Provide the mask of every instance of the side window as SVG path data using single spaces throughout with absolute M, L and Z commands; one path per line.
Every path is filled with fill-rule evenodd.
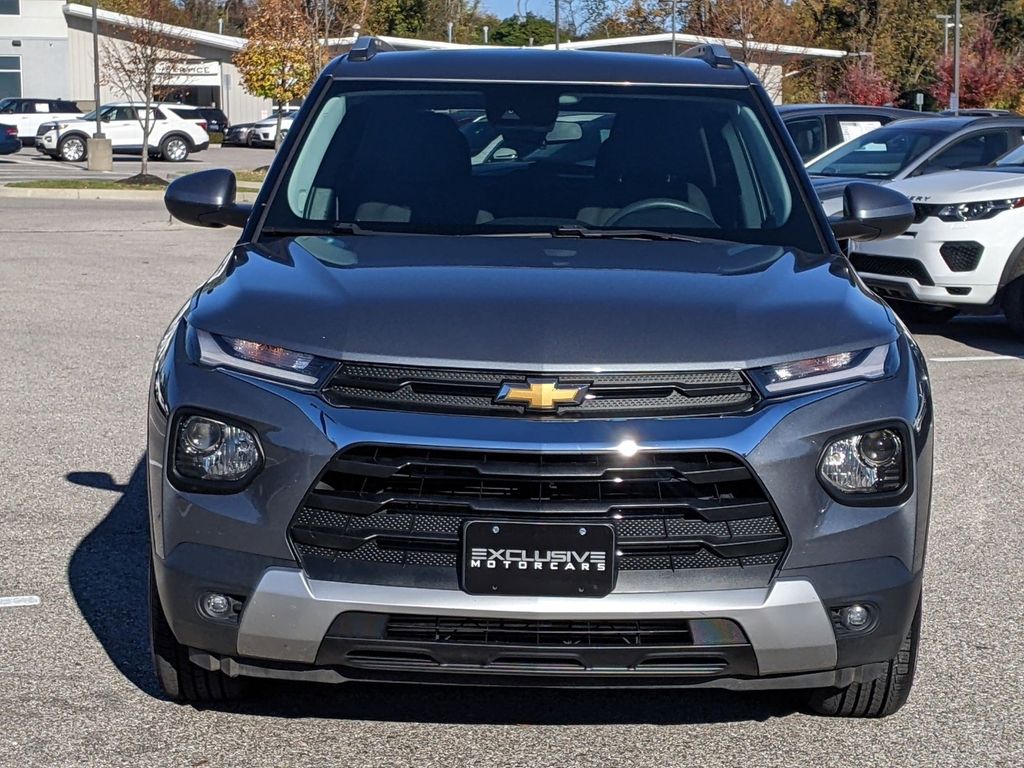
M 824 152 L 827 148 L 823 121 L 817 117 L 799 118 L 786 122 L 786 126 L 796 145 L 802 160 L 806 161 Z
M 988 165 L 1007 152 L 1010 147 L 1008 132 L 1005 128 L 977 133 L 960 140 L 941 150 L 922 167 L 919 173 L 923 174 Z
M 48 113 L 52 111 L 49 102 L 34 102 L 28 111 L 38 113 Z

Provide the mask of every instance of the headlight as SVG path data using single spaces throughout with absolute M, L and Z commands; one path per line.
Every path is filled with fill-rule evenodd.
M 1024 198 L 1015 198 L 1002 200 L 977 202 L 947 205 L 940 208 L 936 214 L 942 221 L 950 222 L 957 221 L 971 221 L 991 218 L 1003 211 L 1024 207 Z
M 318 384 L 334 366 L 335 362 L 308 354 L 264 343 L 229 337 L 219 336 L 197 329 L 196 334 L 199 344 L 201 364 L 213 367 L 222 367 L 247 372 L 260 376 L 310 386 Z
M 179 478 L 202 483 L 236 483 L 244 479 L 260 465 L 262 457 L 258 442 L 254 434 L 245 428 L 216 419 L 199 415 L 186 415 L 178 420 L 174 438 L 174 469 Z
M 842 494 L 896 493 L 905 485 L 905 450 L 901 434 L 894 429 L 882 428 L 836 439 L 826 445 L 821 458 L 819 469 L 821 476 L 828 486 Z
M 891 374 L 898 365 L 898 351 L 895 343 L 889 345 L 849 352 L 841 352 L 767 367 L 751 371 L 752 376 L 768 395 L 782 394 L 800 390 L 814 389 L 859 380 L 879 379 Z

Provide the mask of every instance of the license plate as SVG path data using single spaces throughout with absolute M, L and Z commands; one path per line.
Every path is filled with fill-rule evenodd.
M 615 582 L 615 531 L 611 524 L 524 523 L 501 521 L 470 521 L 464 525 L 462 574 L 463 588 L 467 593 L 530 596 L 566 596 L 601 597 L 611 592 Z

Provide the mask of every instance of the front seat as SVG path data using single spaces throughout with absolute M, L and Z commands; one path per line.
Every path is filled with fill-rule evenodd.
M 477 216 L 471 190 L 471 164 L 468 144 L 451 117 L 427 111 L 413 112 L 381 112 L 368 115 L 353 161 L 353 173 L 347 189 L 341 193 L 344 212 L 356 222 L 393 222 L 456 227 L 474 224 Z
M 686 204 L 714 223 L 707 197 L 695 181 L 699 176 L 699 140 L 693 126 L 675 115 L 638 112 L 624 112 L 616 116 L 610 136 L 601 146 L 596 161 L 594 186 L 577 215 L 579 221 L 596 226 L 604 225 L 625 207 L 643 200 L 676 200 Z

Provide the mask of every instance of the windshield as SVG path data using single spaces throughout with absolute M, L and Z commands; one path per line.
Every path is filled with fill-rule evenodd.
M 839 147 L 806 167 L 809 173 L 818 175 L 881 179 L 892 179 L 919 157 L 954 132 L 952 128 L 919 127 L 912 128 L 895 124 L 871 131 Z
M 356 224 L 360 232 L 386 231 L 425 234 L 485 235 L 512 234 L 602 236 L 630 230 L 793 247 L 819 253 L 824 248 L 811 216 L 766 131 L 752 94 L 748 90 L 675 87 L 417 83 L 366 84 L 339 81 L 307 122 L 305 134 L 264 223 L 264 229 L 308 231 L 316 225 Z
M 1024 144 L 1007 153 L 995 161 L 995 166 L 1000 167 L 1017 167 L 1024 166 Z

